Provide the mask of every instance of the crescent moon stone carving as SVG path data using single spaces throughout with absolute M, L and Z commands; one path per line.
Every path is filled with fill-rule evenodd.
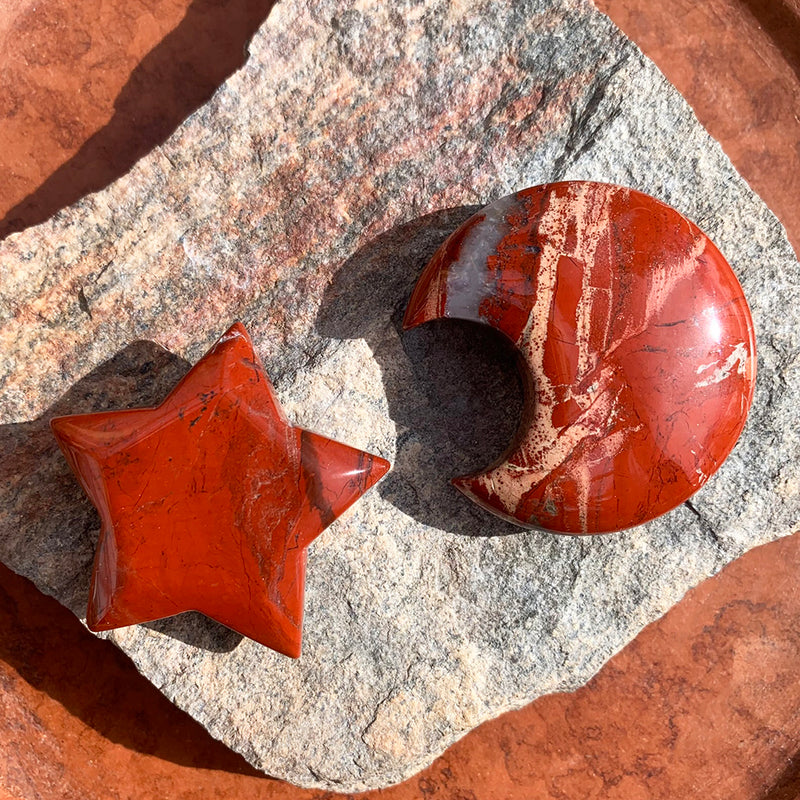
M 499 330 L 517 347 L 526 399 L 517 437 L 501 459 L 483 472 L 453 479 L 454 485 L 478 504 L 516 524 L 563 533 L 595 534 L 620 530 L 644 523 L 675 508 L 702 487 L 732 450 L 744 426 L 753 395 L 755 378 L 755 340 L 751 315 L 740 284 L 722 254 L 697 226 L 657 199 L 627 188 L 594 182 L 568 181 L 529 188 L 496 201 L 469 219 L 446 240 L 420 276 L 403 319 L 406 330 L 439 317 L 472 320 Z

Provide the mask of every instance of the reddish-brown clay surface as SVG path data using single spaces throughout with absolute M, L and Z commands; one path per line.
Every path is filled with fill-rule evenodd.
M 74 473 L 98 510 L 103 522 L 94 560 L 87 616 L 88 627 L 97 631 L 152 621 L 194 609 L 274 650 L 295 658 L 300 656 L 307 548 L 326 528 L 389 470 L 388 461 L 289 424 L 243 325 L 236 322 L 158 407 L 58 417 L 51 420 L 52 429 Z
M 480 473 L 452 481 L 469 498 L 515 524 L 565 533 L 595 534 L 621 530 L 650 520 L 678 506 L 704 485 L 729 454 L 741 432 L 753 395 L 755 375 L 754 327 L 742 289 L 727 262 L 707 236 L 675 210 L 645 194 L 615 185 L 583 181 L 568 181 L 524 189 L 481 210 L 454 232 L 431 259 L 410 299 L 404 321 L 406 329 L 440 317 L 470 320 L 494 327 L 513 343 L 526 367 L 526 407 L 515 443 L 497 464 Z
M 795 251 L 800 253 L 800 215 L 796 206 L 800 191 L 800 0 L 680 0 L 662 4 L 654 0 L 595 0 L 595 4 L 639 45 L 689 101 L 705 128 L 720 142 L 738 170 L 784 223 Z
M 793 800 L 800 795 L 800 703 L 797 686 L 800 621 L 800 535 L 751 552 L 699 588 L 614 658 L 587 686 L 571 694 L 552 695 L 480 727 L 451 748 L 428 769 L 400 786 L 362 796 L 371 800 L 469 799 L 608 800 L 669 800 L 689 798 L 720 800 Z M 261 800 L 332 800 L 338 795 L 305 791 L 262 777 L 161 696 L 111 644 L 92 638 L 69 611 L 39 594 L 28 581 L 0 568 L 3 586 L 0 596 L 0 739 L 0 796 L 28 798 L 250 798 Z
M 370 795 L 377 800 L 538 798 L 788 800 L 800 797 L 800 591 L 800 535 L 753 551 L 696 590 L 662 620 L 648 628 L 579 692 L 547 697 L 475 730 L 422 774 L 399 787 Z M 210 92 L 206 71 L 241 61 L 241 42 L 230 32 L 252 30 L 269 3 L 199 0 L 180 0 L 96 4 L 13 0 L 0 13 L 0 215 L 26 225 L 118 175 L 191 108 L 190 96 Z M 0 566 L 0 796 L 18 798 L 281 798 L 322 800 L 332 795 L 302 791 L 262 777 L 161 696 L 115 647 L 90 635 L 70 612 Z M 800 16 L 797 0 L 674 0 L 597 0 L 676 84 L 743 174 L 783 220 L 796 249 L 800 246 L 800 214 L 796 203 L 800 178 Z M 140 105 L 144 116 L 153 103 L 166 111 L 158 125 L 133 126 Z

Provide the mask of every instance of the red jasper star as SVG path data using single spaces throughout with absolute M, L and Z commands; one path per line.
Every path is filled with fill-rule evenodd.
M 300 656 L 306 551 L 315 538 L 390 469 L 388 461 L 291 425 L 284 415 L 244 327 L 237 322 L 181 381 L 159 407 L 53 418 L 51 427 L 69 463 L 101 517 L 102 526 L 94 563 L 87 617 L 89 628 L 98 631 L 155 620 L 190 610 L 198 611 L 274 650 L 293 657 Z

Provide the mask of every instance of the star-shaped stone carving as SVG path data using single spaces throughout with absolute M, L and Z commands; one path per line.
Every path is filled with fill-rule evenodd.
M 389 470 L 388 461 L 289 424 L 243 326 L 236 323 L 181 381 L 159 407 L 54 418 L 50 424 L 68 462 L 100 514 L 102 526 L 93 569 L 87 619 L 90 629 L 98 631 L 155 620 L 190 610 L 198 611 L 282 654 L 298 658 L 301 645 L 306 548 L 317 536 Z

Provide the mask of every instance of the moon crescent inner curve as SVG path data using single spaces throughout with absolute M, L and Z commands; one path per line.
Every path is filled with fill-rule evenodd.
M 471 320 L 494 327 L 514 343 L 524 366 L 525 406 L 519 431 L 509 450 L 487 470 L 452 480 L 469 497 L 491 511 L 519 525 L 565 533 L 601 534 L 642 524 L 676 507 L 704 485 L 731 451 L 741 433 L 753 396 L 755 377 L 755 339 L 751 315 L 741 287 L 729 265 L 710 239 L 694 224 L 662 202 L 632 189 L 594 182 L 568 181 L 533 187 L 496 201 L 469 219 L 446 240 L 424 270 L 412 294 L 403 322 L 406 330 L 440 317 Z

